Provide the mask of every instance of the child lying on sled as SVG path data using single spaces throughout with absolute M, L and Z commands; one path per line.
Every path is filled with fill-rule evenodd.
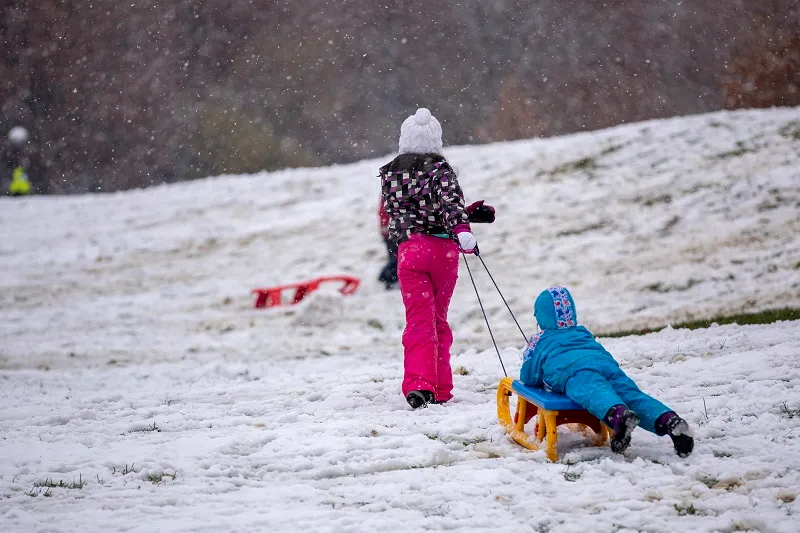
M 630 444 L 632 432 L 637 425 L 660 436 L 667 435 L 671 437 L 676 453 L 681 457 L 686 457 L 692 452 L 694 444 L 692 433 L 688 423 L 667 406 L 646 394 L 627 376 L 610 354 L 598 343 L 587 329 L 578 325 L 575 305 L 571 295 L 565 287 L 554 287 L 541 292 L 535 303 L 534 315 L 542 331 L 533 336 L 524 352 L 520 378 L 526 386 L 542 387 L 567 396 L 612 429 L 614 433 L 610 445 L 613 452 L 622 454 Z

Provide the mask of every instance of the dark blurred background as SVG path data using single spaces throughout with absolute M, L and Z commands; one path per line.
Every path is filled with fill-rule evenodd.
M 596 129 L 626 122 L 730 108 L 800 105 L 800 0 L 411 0 L 391 3 L 372 0 L 132 0 L 125 2 L 86 0 L 0 0 L 0 131 L 3 143 L 0 178 L 6 184 L 13 167 L 23 161 L 37 193 L 57 193 L 117 190 L 220 174 L 347 162 L 394 152 L 401 121 L 419 106 L 428 106 L 443 124 L 446 144 L 481 143 Z M 31 140 L 19 147 L 5 136 L 13 126 L 27 127 Z

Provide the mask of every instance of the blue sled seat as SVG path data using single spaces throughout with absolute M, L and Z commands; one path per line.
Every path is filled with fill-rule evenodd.
M 548 410 L 560 411 L 583 410 L 585 409 L 563 394 L 548 391 L 542 388 L 527 387 L 519 380 L 514 380 L 512 384 L 513 391 L 518 395 L 523 397 L 540 408 Z
M 544 447 L 548 458 L 552 461 L 558 461 L 557 446 L 557 426 L 564 424 L 571 424 L 591 438 L 592 444 L 602 446 L 608 441 L 609 432 L 606 426 L 579 405 L 564 395 L 548 391 L 541 388 L 527 387 L 521 381 L 506 377 L 500 381 L 497 393 L 497 406 L 498 420 L 515 442 L 531 450 L 538 450 Z M 527 435 L 524 424 L 534 416 L 538 417 L 533 435 Z M 511 415 L 509 398 L 514 394 L 518 396 L 515 415 Z

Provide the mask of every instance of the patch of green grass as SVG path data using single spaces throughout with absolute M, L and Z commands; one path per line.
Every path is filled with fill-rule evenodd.
M 73 481 L 69 483 L 65 483 L 62 479 L 56 482 L 49 478 L 42 482 L 34 482 L 33 487 L 38 488 L 42 487 L 51 488 L 82 489 L 86 483 L 82 480 L 82 476 L 80 473 L 78 482 Z
M 709 476 L 700 475 L 696 479 L 707 486 L 709 488 L 718 490 L 731 491 L 743 485 L 744 482 L 739 478 L 728 478 L 720 479 L 713 476 Z
M 453 370 L 454 374 L 465 376 L 470 374 L 470 372 L 463 366 L 459 366 Z
M 783 402 L 780 409 L 781 415 L 791 419 L 796 417 L 800 418 L 800 407 L 794 408 L 790 408 L 786 402 Z
M 666 293 L 675 291 L 680 292 L 685 291 L 690 289 L 697 284 L 701 283 L 701 281 L 690 278 L 684 285 L 665 285 L 660 282 L 653 284 L 648 285 L 644 287 L 644 289 L 651 292 Z
M 459 443 L 464 446 L 474 446 L 480 443 L 487 442 L 484 438 L 480 437 L 470 439 L 461 437 L 457 435 L 447 435 L 428 433 L 423 433 L 428 439 L 438 441 L 446 444 Z
M 715 187 L 715 184 L 697 184 L 681 192 L 685 195 L 694 194 L 700 191 L 710 189 Z
M 714 323 L 721 325 L 734 323 L 740 325 L 763 324 L 773 323 L 779 321 L 800 320 L 800 308 L 784 308 L 780 309 L 765 310 L 753 313 L 744 313 L 732 315 L 722 315 L 708 319 L 688 321 L 672 325 L 673 329 L 701 329 L 710 327 Z M 646 328 L 635 330 L 625 330 L 606 333 L 598 335 L 600 337 L 623 337 L 633 335 L 642 335 L 662 330 L 666 326 L 654 328 Z
M 778 208 L 780 204 L 773 201 L 765 200 L 767 201 L 762 202 L 757 206 L 757 210 L 759 213 L 771 210 Z
M 374 318 L 367 320 L 367 325 L 378 330 L 384 330 L 384 327 L 382 323 L 378 320 Z
M 618 145 L 612 145 L 608 147 L 601 151 L 600 156 L 610 155 L 611 154 L 621 149 L 625 145 L 621 144 L 616 144 Z
M 800 121 L 794 121 L 787 124 L 779 130 L 780 135 L 784 137 L 794 139 L 792 140 L 800 141 Z
M 453 439 L 453 442 L 460 442 L 464 447 L 470 446 L 474 446 L 478 444 L 488 442 L 486 439 L 479 437 L 468 439 L 463 439 L 459 440 L 458 438 Z
M 641 203 L 647 207 L 659 204 L 668 204 L 672 202 L 672 196 L 669 194 L 662 194 L 657 196 L 649 198 Z
M 133 430 L 132 432 L 160 432 L 161 430 L 156 424 L 154 420 L 153 423 L 143 428 Z
M 173 480 L 177 477 L 177 472 L 170 473 L 168 472 L 156 472 L 148 474 L 146 479 L 151 482 L 155 484 L 161 483 L 165 478 L 169 478 Z
M 581 478 L 581 473 L 579 472 L 570 472 L 570 465 L 568 465 L 566 469 L 563 473 L 563 476 L 566 481 L 571 482 L 575 482 Z
M 742 479 L 734 478 L 729 478 L 720 480 L 714 485 L 711 487 L 709 487 L 717 490 L 732 491 L 742 486 L 744 483 Z
M 551 528 L 551 527 L 548 522 L 542 522 L 533 527 L 536 533 L 549 533 Z
M 123 468 L 119 470 L 122 476 L 126 475 L 130 473 L 138 473 L 138 470 L 135 469 L 134 464 L 134 463 L 129 464 L 131 465 L 125 464 Z M 113 467 L 112 470 L 112 474 L 116 474 L 118 470 L 117 471 L 117 467 Z
M 170 398 L 169 396 L 165 396 L 165 397 L 162 401 L 162 405 L 169 406 L 170 406 L 177 401 L 175 398 Z
M 579 170 L 586 170 L 596 168 L 597 165 L 592 157 L 587 157 L 576 161 L 573 165 L 574 169 Z
M 564 230 L 557 233 L 557 236 L 561 237 L 568 236 L 578 235 L 592 231 L 595 231 L 603 228 L 608 224 L 605 222 L 598 222 L 600 223 L 593 224 L 583 227 L 575 229 Z
M 713 488 L 719 481 L 719 479 L 712 476 L 700 476 L 696 479 L 705 485 L 709 488 Z
M 661 228 L 660 232 L 663 236 L 669 234 L 672 230 L 681 220 L 680 216 L 674 214 L 670 219 L 666 221 L 663 227 Z
M 586 157 L 581 159 L 563 164 L 555 168 L 551 172 L 552 175 L 556 175 L 565 173 L 569 173 L 577 171 L 583 171 L 587 172 L 596 169 L 597 165 L 593 157 Z
M 696 515 L 698 511 L 691 502 L 687 505 L 683 504 L 674 504 L 674 507 L 680 516 L 691 515 Z
M 727 152 L 722 153 L 715 156 L 720 159 L 724 159 L 728 158 L 737 157 L 743 155 L 747 153 L 753 152 L 754 151 L 749 149 L 743 148 L 738 149 Z
M 741 141 L 736 143 L 737 149 L 729 151 L 718 154 L 715 157 L 719 159 L 726 159 L 735 157 L 739 157 L 743 155 L 748 153 L 752 153 L 756 151 L 755 149 L 746 147 Z

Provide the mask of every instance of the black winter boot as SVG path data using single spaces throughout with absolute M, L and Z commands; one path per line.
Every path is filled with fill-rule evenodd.
M 391 290 L 398 285 L 397 264 L 396 257 L 393 261 L 390 259 L 381 271 L 378 278 L 385 286 L 387 290 Z
M 435 398 L 433 392 L 425 390 L 419 391 L 411 391 L 406 395 L 406 399 L 410 406 L 414 409 L 427 407 L 428 404 L 435 403 Z
M 606 415 L 603 420 L 614 432 L 610 442 L 611 450 L 615 453 L 622 454 L 629 446 L 631 442 L 631 434 L 639 422 L 639 418 L 637 414 L 623 405 L 618 405 L 611 408 Z
M 656 421 L 655 427 L 657 435 L 669 435 L 673 443 L 674 450 L 678 456 L 683 458 L 689 456 L 693 450 L 694 445 L 693 432 L 686 421 L 679 416 L 674 412 L 670 411 L 660 416 Z
M 386 264 L 379 274 L 379 281 L 383 282 L 387 290 L 391 290 L 398 285 L 398 275 L 397 271 L 398 267 L 398 245 L 388 238 L 384 238 L 388 254 L 388 259 Z

